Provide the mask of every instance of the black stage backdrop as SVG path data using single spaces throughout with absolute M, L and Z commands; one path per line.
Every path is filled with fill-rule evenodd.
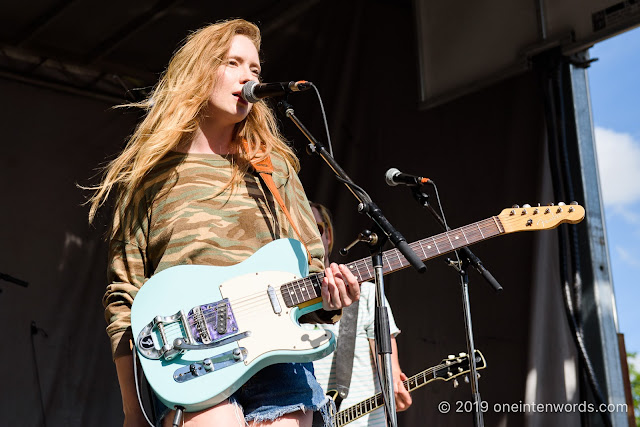
M 453 228 L 487 218 L 514 204 L 553 202 L 547 152 L 542 97 L 534 73 L 526 73 L 428 111 L 420 111 L 414 20 L 411 5 L 405 2 L 344 3 L 316 3 L 293 24 L 314 29 L 307 38 L 265 33 L 265 81 L 302 78 L 313 81 L 321 91 L 329 120 L 335 157 L 355 182 L 366 189 L 391 222 L 410 242 L 441 232 L 430 215 L 415 202 L 407 188 L 385 186 L 384 173 L 390 167 L 436 180 L 449 225 Z M 98 166 L 117 152 L 139 116 L 134 112 L 112 109 L 110 104 L 0 78 L 3 144 L 0 160 L 1 236 L 0 271 L 29 282 L 28 288 L 0 282 L 0 317 L 5 345 L 1 356 L 5 367 L 0 410 L 4 425 L 40 425 L 57 426 L 112 426 L 122 423 L 120 398 L 103 319 L 101 299 L 105 286 L 106 245 L 103 239 L 108 212 L 102 212 L 95 227 L 87 226 L 86 194 L 75 185 L 92 183 Z M 512 234 L 481 243 L 472 248 L 505 289 L 497 295 L 475 271 L 470 274 L 471 305 L 476 347 L 484 353 L 488 364 L 480 380 L 481 397 L 490 404 L 527 402 L 577 402 L 579 397 L 574 354 L 563 312 L 558 272 L 556 231 Z M 459 277 L 441 258 L 429 262 L 427 272 L 421 276 L 409 269 L 386 277 L 387 295 L 402 334 L 398 338 L 401 365 L 408 376 L 438 363 L 448 355 L 466 351 Z M 301 177 L 310 198 L 327 205 L 334 213 L 337 231 L 335 248 L 343 247 L 370 223 L 356 211 L 357 202 L 317 156 L 307 157 L 305 138 L 283 117 L 283 129 L 302 159 Z M 471 414 L 455 412 L 472 397 L 466 382 L 455 390 L 450 382 L 435 382 L 413 393 L 414 405 L 399 417 L 399 425 L 471 425 Z M 487 426 L 554 425 L 579 425 L 577 414 L 498 413 L 490 409 L 484 416 Z M 320 140 L 325 140 L 319 107 L 312 91 L 289 98 L 298 116 Z M 334 253 L 334 259 L 343 262 L 369 256 L 365 247 L 359 247 L 343 260 Z M 437 411 L 440 401 L 450 402 L 452 410 L 448 415 Z

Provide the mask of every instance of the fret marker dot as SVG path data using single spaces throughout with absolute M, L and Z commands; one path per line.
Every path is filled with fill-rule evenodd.
M 455 239 L 459 239 L 459 236 L 455 236 Z
M 431 248 L 430 244 L 429 246 L 427 246 L 428 249 L 432 249 Z

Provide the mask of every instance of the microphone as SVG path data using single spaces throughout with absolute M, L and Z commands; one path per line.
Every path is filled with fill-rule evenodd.
M 264 98 L 276 96 L 281 96 L 290 93 L 303 91 L 311 88 L 312 83 L 304 80 L 287 82 L 265 83 L 259 83 L 250 79 L 243 87 L 240 95 L 246 102 L 255 103 Z
M 388 186 L 396 186 L 401 184 L 411 186 L 417 186 L 422 185 L 428 183 L 431 179 L 418 176 L 411 175 L 400 172 L 397 168 L 390 168 L 385 174 L 385 180 Z

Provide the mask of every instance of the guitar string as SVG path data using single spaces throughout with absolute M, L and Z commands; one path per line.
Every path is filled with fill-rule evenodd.
M 281 292 L 283 287 L 290 290 L 290 294 L 291 302 L 295 304 L 294 297 L 296 296 L 296 286 L 298 287 L 297 291 L 301 293 L 303 288 L 306 292 L 308 297 L 311 295 L 309 283 L 314 294 L 312 298 L 307 298 L 309 300 L 321 296 L 317 291 L 317 286 L 314 286 L 313 279 L 317 280 L 318 286 L 323 276 L 323 272 L 318 274 L 274 287 L 276 289 Z M 240 315 L 246 315 L 247 311 L 251 312 L 261 306 L 270 306 L 270 301 L 264 297 L 264 291 L 239 299 L 233 306 L 233 313 Z M 383 254 L 383 264 L 386 257 L 387 265 L 386 271 L 392 271 L 395 265 L 406 266 L 406 259 L 400 255 L 399 251 L 388 251 Z M 456 249 L 450 236 L 446 236 L 447 232 L 443 235 L 430 238 L 435 244 L 437 252 L 443 253 Z M 351 264 L 353 266 L 352 270 L 358 277 L 360 282 L 364 281 L 362 276 L 363 265 L 367 273 L 367 278 L 371 277 L 370 260 L 366 259 L 357 261 Z M 217 316 L 217 312 L 214 307 L 204 311 L 205 320 L 209 322 Z M 427 238 L 409 245 L 415 253 L 418 247 L 426 254 L 423 243 Z M 454 234 L 473 235 L 471 231 L 464 233 L 464 228 L 471 228 L 473 231 L 473 225 L 450 231 L 448 234 Z M 490 218 L 480 222 L 488 223 L 481 226 L 486 229 L 488 224 L 494 229 L 496 224 Z M 438 242 L 441 244 L 446 241 L 448 247 L 443 252 L 438 249 Z M 303 294 L 302 298 L 298 297 L 298 303 L 305 299 Z M 393 255 L 397 260 L 389 260 Z
M 410 248 L 416 252 L 422 251 L 424 255 L 427 255 L 425 259 L 431 258 L 426 254 L 425 247 L 426 241 L 431 240 L 435 248 L 439 255 L 449 252 L 465 245 L 461 242 L 455 245 L 451 239 L 458 240 L 460 234 L 465 237 L 465 243 L 468 243 L 468 238 L 472 237 L 472 244 L 479 240 L 488 238 L 482 231 L 482 229 L 488 230 L 497 228 L 495 221 L 496 217 L 490 217 L 490 218 L 424 239 L 410 244 Z M 351 263 L 353 272 L 358 275 L 360 280 L 366 280 L 372 277 L 370 259 L 365 259 Z M 398 264 L 403 267 L 406 263 L 406 259 L 401 255 L 397 249 L 393 249 L 383 253 L 383 258 L 387 257 L 387 266 L 386 271 L 390 271 Z M 297 285 L 299 290 L 303 289 L 309 294 L 309 286 L 305 283 L 303 288 L 301 282 L 306 281 L 311 276 L 290 282 L 278 286 L 279 291 L 285 286 L 292 288 Z M 251 294 L 239 299 L 234 303 L 241 307 L 244 301 L 250 302 L 253 298 L 264 299 L 264 290 L 260 292 Z M 518 216 L 511 216 L 506 218 L 506 221 L 511 222 L 519 221 Z M 321 281 L 323 277 L 323 273 L 312 275 Z M 490 238 L 500 233 L 500 229 L 495 234 L 491 233 Z M 398 259 L 393 262 L 389 260 L 392 256 Z M 367 271 L 367 275 L 363 276 L 362 271 L 363 269 Z M 311 299 L 321 296 L 316 293 Z M 480 235 L 475 231 L 475 227 L 479 229 Z M 431 245 L 427 245 L 427 249 L 431 249 Z M 439 250 L 441 246 L 445 251 Z M 296 304 L 301 303 L 300 298 Z M 505 221 L 504 217 L 501 222 Z
M 432 240 L 438 254 L 442 254 L 457 248 L 458 246 L 452 244 L 451 237 L 446 235 L 459 234 L 471 237 L 477 234 L 473 230 L 474 225 L 469 225 L 449 232 L 413 243 L 409 245 L 414 252 L 418 252 L 418 247 L 425 255 L 424 242 L 428 240 Z M 274 287 L 276 289 L 282 292 L 282 288 L 292 291 L 291 302 L 295 303 L 294 298 L 297 285 L 299 293 L 305 291 L 309 297 L 310 293 L 309 281 L 314 294 L 310 299 L 320 297 L 312 281 L 314 277 L 319 283 L 325 275 L 322 272 L 315 275 L 300 279 Z M 239 299 L 234 302 L 234 312 L 241 312 L 246 309 L 254 309 L 256 306 L 255 301 L 264 301 L 264 289 L 261 292 L 249 295 Z M 383 265 L 386 257 L 386 265 L 384 271 L 391 271 L 396 265 L 403 266 L 407 265 L 406 259 L 396 250 L 391 250 L 383 253 Z M 363 276 L 368 279 L 372 276 L 371 269 L 371 263 L 369 259 L 365 259 L 349 264 L 353 266 L 352 271 L 359 279 L 360 281 L 364 281 Z M 493 219 L 489 218 L 481 221 L 483 228 L 496 228 Z M 305 298 L 302 294 L 302 298 L 298 297 L 298 304 Z M 212 314 L 206 318 L 210 319 L 216 314 Z M 431 245 L 427 245 L 427 249 L 431 249 Z M 443 247 L 444 251 L 440 251 L 439 247 Z M 367 275 L 363 275 L 363 271 L 366 271 Z M 390 260 L 393 256 L 396 260 Z M 463 230 L 470 229 L 466 232 Z
M 505 232 L 499 225 L 513 225 L 518 222 L 522 222 L 528 218 L 523 215 L 510 215 L 505 218 L 502 214 L 503 218 L 497 217 L 492 217 L 409 244 L 410 248 L 416 253 L 422 252 L 426 259 L 450 252 L 460 247 L 501 234 Z M 322 296 L 316 291 L 325 273 L 317 273 L 313 275 L 280 285 L 274 286 L 274 290 L 281 293 L 284 299 L 284 291 L 289 291 L 291 300 L 294 305 Z M 264 290 L 238 299 L 233 304 L 233 312 L 243 313 L 248 310 L 250 311 L 261 305 L 270 305 L 270 300 L 264 297 Z M 408 266 L 408 263 L 396 248 L 383 252 L 383 271 L 388 272 L 395 268 Z M 358 277 L 359 281 L 364 281 L 372 277 L 371 259 L 364 259 L 350 263 L 352 273 Z M 295 286 L 300 293 L 304 290 L 307 294 L 307 299 L 302 295 L 297 298 L 299 302 L 294 303 L 294 296 L 297 296 Z M 205 319 L 209 320 L 217 315 L 215 313 L 205 314 Z M 425 244 L 430 253 L 435 249 L 436 253 L 429 256 L 425 249 Z M 426 243 L 429 239 L 433 242 L 433 246 Z M 461 235 L 466 241 L 459 241 Z M 315 296 L 310 298 L 312 289 Z M 367 275 L 362 275 L 365 270 Z M 482 230 L 489 233 L 486 235 Z M 316 284 L 312 283 L 315 278 Z

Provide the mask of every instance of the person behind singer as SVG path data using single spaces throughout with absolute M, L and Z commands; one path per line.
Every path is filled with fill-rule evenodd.
M 352 370 L 348 395 L 341 403 L 340 409 L 344 410 L 380 392 L 380 388 L 373 357 L 375 346 L 374 320 L 375 314 L 375 284 L 365 281 L 361 286 L 361 297 L 358 303 L 344 310 L 357 310 L 357 321 L 354 326 L 356 334 Z M 392 350 L 391 358 L 396 408 L 397 411 L 405 411 L 412 403 L 412 398 L 402 382 L 408 378 L 402 371 L 399 363 L 396 337 L 400 332 L 395 323 L 391 309 L 386 302 L 388 311 Z M 325 390 L 335 390 L 337 386 L 337 364 L 345 362 L 339 358 L 344 357 L 336 351 L 324 358 L 313 362 L 317 380 Z M 330 212 L 324 205 L 311 201 L 312 210 L 325 248 L 325 261 L 328 265 L 334 239 L 333 225 Z M 383 407 L 353 421 L 349 426 L 387 426 Z M 321 327 L 335 333 L 339 343 L 340 337 L 340 324 L 346 320 L 344 316 L 341 321 L 334 324 L 317 325 L 312 327 Z
M 146 108 L 146 114 L 121 154 L 107 166 L 103 179 L 91 198 L 90 221 L 112 191 L 117 195 L 109 248 L 109 282 L 103 301 L 122 398 L 126 426 L 147 425 L 137 401 L 132 363 L 130 316 L 132 302 L 138 290 L 150 276 L 172 266 L 186 264 L 229 266 L 243 261 L 264 245 L 278 238 L 294 238 L 302 241 L 310 254 L 310 272 L 325 272 L 322 284 L 322 309 L 306 315 L 311 322 L 332 322 L 339 318 L 340 310 L 359 298 L 359 283 L 344 265 L 331 264 L 325 268 L 323 247 L 306 195 L 297 175 L 299 162 L 278 131 L 273 112 L 263 101 L 251 105 L 239 96 L 247 81 L 259 81 L 261 69 L 259 53 L 261 39 L 258 27 L 244 20 L 234 19 L 211 24 L 191 34 L 175 54 L 147 100 L 133 106 Z M 327 399 L 314 377 L 312 363 L 296 364 L 273 364 L 260 371 L 227 400 L 204 411 L 184 414 L 184 425 L 223 427 L 253 425 L 263 422 L 271 426 L 311 426 L 312 411 L 326 410 Z M 251 161 L 264 160 L 269 155 L 273 164 L 273 180 L 291 217 L 289 221 L 265 183 L 252 168 Z M 165 426 L 171 425 L 173 416 L 166 407 L 159 417 Z

